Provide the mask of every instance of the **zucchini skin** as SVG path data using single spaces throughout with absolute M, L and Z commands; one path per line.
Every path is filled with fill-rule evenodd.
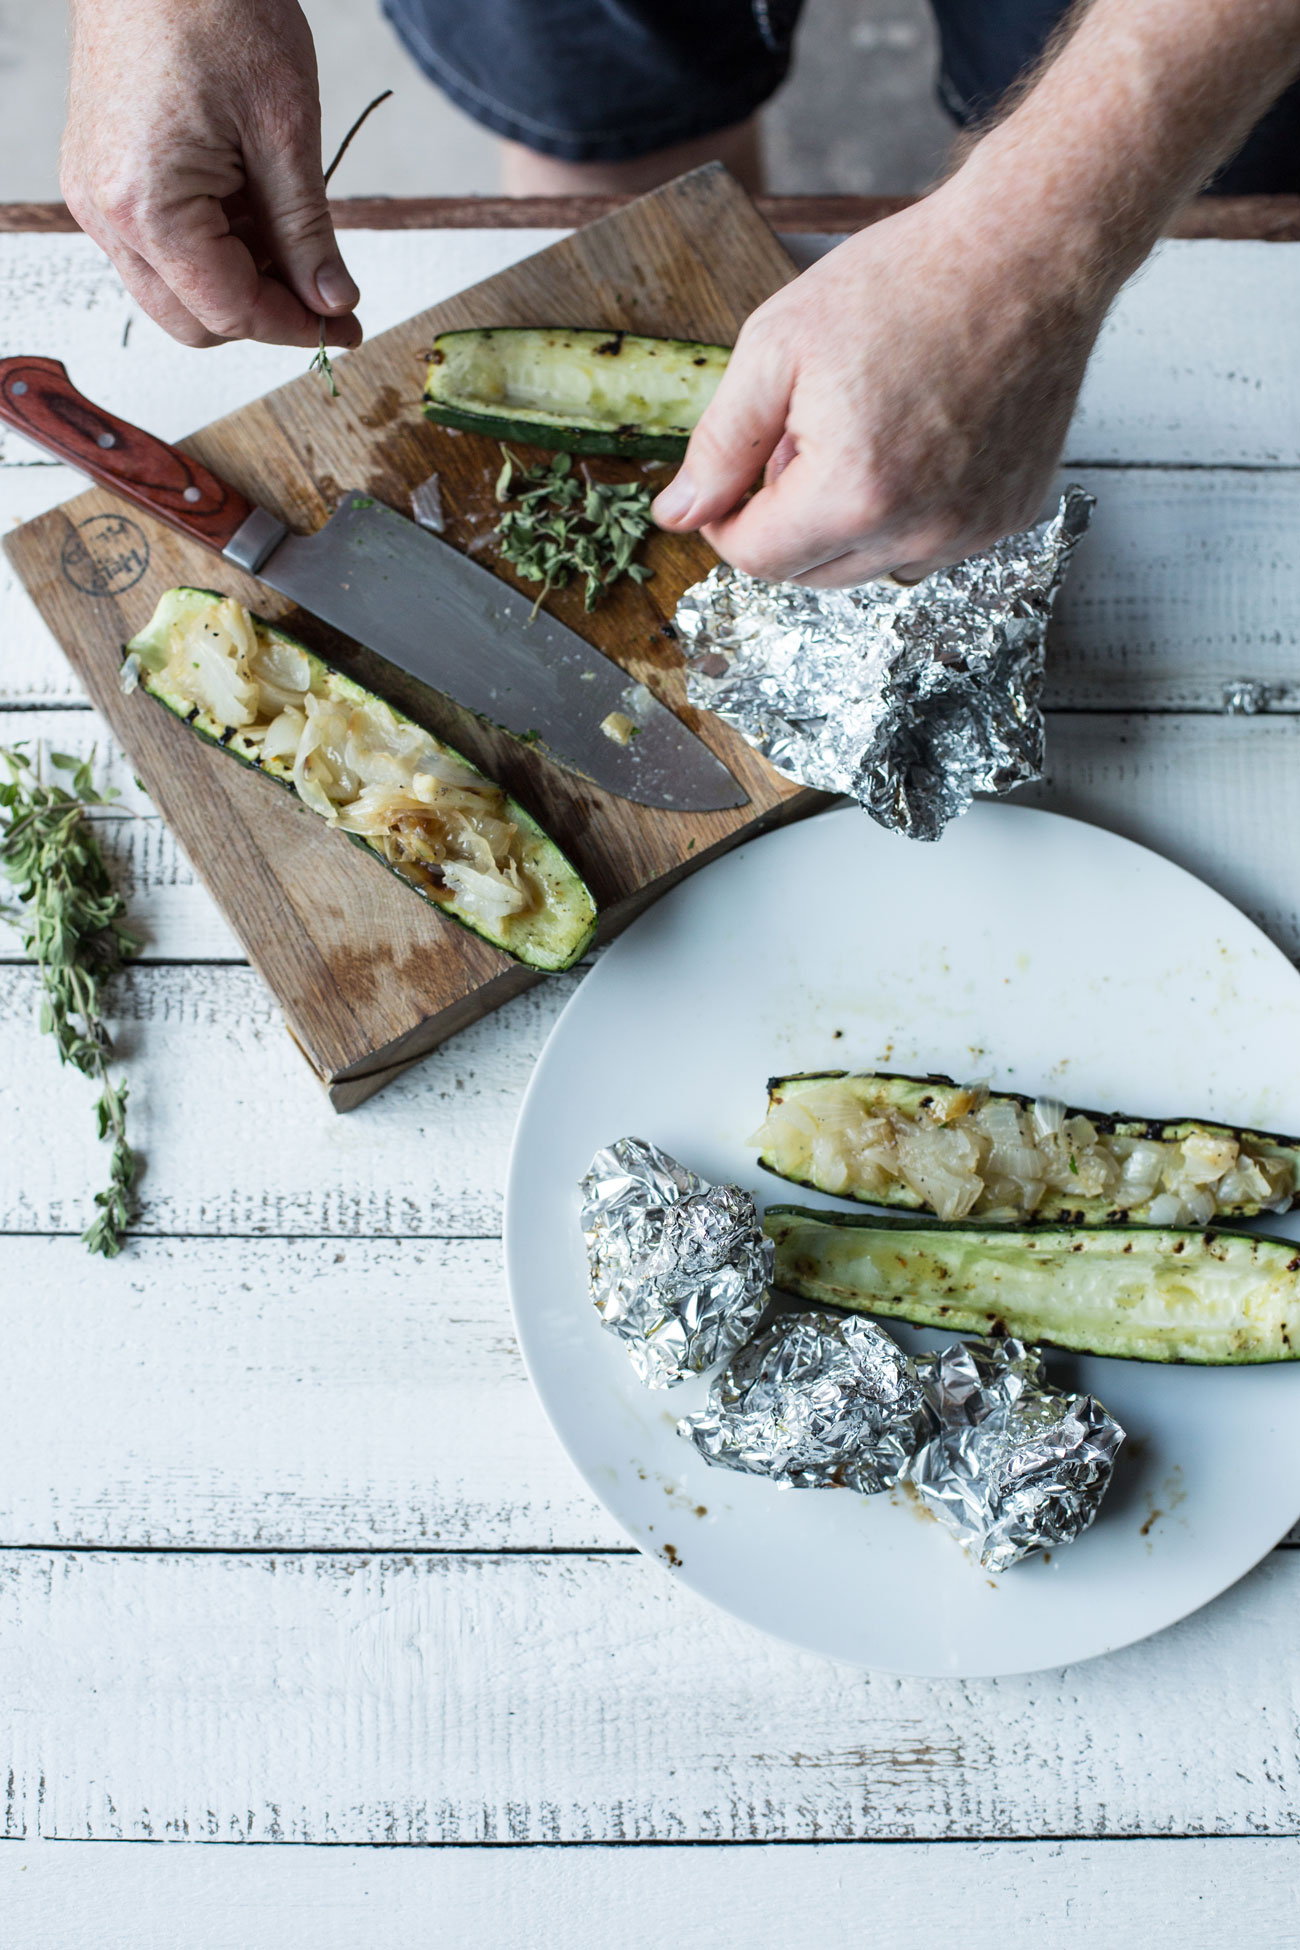
M 1160 1141 L 1177 1141 L 1196 1133 L 1229 1136 L 1260 1157 L 1287 1162 L 1292 1174 L 1292 1189 L 1288 1208 L 1266 1207 L 1257 1202 L 1242 1202 L 1224 1209 L 1224 1217 L 1257 1217 L 1264 1210 L 1293 1209 L 1300 1203 L 1300 1137 L 1255 1131 L 1196 1119 L 1158 1121 L 1068 1106 L 1064 1115 L 1086 1117 L 1105 1135 Z M 915 1111 L 936 1095 L 963 1088 L 944 1074 L 914 1075 L 890 1072 L 858 1073 L 830 1070 L 777 1076 L 768 1080 L 769 1111 L 776 1102 L 796 1099 L 801 1086 L 842 1080 L 872 1088 L 882 1086 L 882 1096 L 903 1111 Z M 1125 1211 L 1100 1198 L 1079 1197 L 1065 1202 L 1057 1193 L 1055 1204 L 1047 1197 L 1024 1226 L 1052 1225 L 1093 1226 L 1133 1224 L 1142 1206 Z M 816 1180 L 783 1170 L 764 1152 L 757 1159 L 763 1169 L 790 1184 L 867 1204 L 900 1208 L 923 1214 L 930 1211 L 920 1196 L 903 1182 L 879 1191 L 837 1190 Z M 1035 1099 L 1019 1092 L 990 1091 L 990 1101 L 1008 1102 L 1025 1111 L 1031 1110 Z M 990 1225 L 1017 1224 L 1016 1220 L 1001 1220 L 982 1214 L 976 1223 Z
M 681 460 L 696 421 L 730 355 L 730 348 L 684 340 L 660 339 L 618 331 L 542 327 L 473 329 L 439 334 L 430 353 L 422 406 L 429 420 L 460 430 L 570 453 L 665 461 Z M 464 389 L 464 375 L 477 353 L 491 350 L 497 374 L 528 357 L 533 370 L 549 349 L 577 355 L 579 363 L 590 367 L 593 382 L 584 401 L 565 400 L 558 384 L 553 409 L 501 402 Z M 654 423 L 639 411 L 635 367 L 646 373 L 649 358 L 657 358 L 673 383 L 681 398 L 672 423 Z M 603 414 L 590 408 L 589 399 L 604 394 L 609 405 Z M 618 406 L 619 381 L 627 373 L 627 399 Z
M 575 930 L 562 955 L 532 954 L 509 943 L 469 917 L 459 913 L 454 905 L 437 900 L 360 834 L 345 832 L 343 836 L 390 871 L 400 882 L 439 913 L 524 964 L 548 972 L 561 972 L 578 960 L 590 944 L 596 929 L 596 905 L 592 894 L 562 850 L 516 800 L 504 795 L 512 822 L 529 837 L 547 865 L 545 879 L 549 893 L 560 887 L 574 906 Z M 216 735 L 199 722 L 198 706 L 185 707 L 152 687 L 152 674 L 145 665 L 141 670 L 139 688 L 205 742 L 284 788 L 300 803 L 293 781 L 228 741 L 230 734 Z M 188 586 L 164 592 L 149 624 L 123 647 L 123 656 L 139 655 L 166 632 L 178 600 L 220 603 L 226 599 L 221 592 Z M 259 630 L 303 652 L 313 671 L 323 671 L 363 701 L 374 696 L 273 622 L 251 609 L 248 613 Z M 491 784 L 478 767 L 434 734 L 427 733 L 441 749 Z M 401 723 L 416 722 L 385 700 L 381 700 Z
M 434 423 L 499 440 L 578 455 L 622 457 L 635 460 L 678 461 L 686 454 L 687 436 L 651 435 L 638 428 L 626 432 L 589 429 L 576 425 L 553 425 L 473 411 L 425 399 L 423 406 L 424 416 Z
M 1075 1227 L 1003 1228 L 775 1206 L 767 1209 L 763 1228 L 776 1245 L 774 1286 L 800 1299 L 955 1332 L 1014 1336 L 1029 1343 L 1049 1342 L 1076 1352 L 1141 1361 L 1223 1366 L 1275 1363 L 1300 1357 L 1300 1247 L 1291 1241 L 1239 1233 L 1126 1226 L 1097 1231 Z

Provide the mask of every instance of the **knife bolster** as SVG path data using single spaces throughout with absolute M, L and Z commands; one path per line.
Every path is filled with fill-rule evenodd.
M 286 526 L 264 509 L 255 506 L 222 550 L 223 557 L 249 574 L 256 575 L 271 553 L 288 534 Z

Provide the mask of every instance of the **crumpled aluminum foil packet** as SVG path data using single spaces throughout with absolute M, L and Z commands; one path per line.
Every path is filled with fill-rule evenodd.
M 711 1387 L 706 1409 L 680 1420 L 677 1432 L 692 1442 L 707 1462 L 803 1488 L 846 1487 L 870 1494 L 894 1484 L 917 1445 L 928 1418 L 914 1363 L 886 1333 L 862 1317 L 812 1309 L 784 1315 L 737 1354 Z
M 688 701 L 731 724 L 786 777 L 821 790 L 852 795 L 881 825 L 915 838 L 933 841 L 978 792 L 1001 794 L 1042 775 L 1044 741 L 1041 699 L 1047 622 L 1072 552 L 1088 525 L 1094 498 L 1072 484 L 1051 518 L 910 587 L 887 577 L 851 589 L 823 590 L 757 580 L 723 564 L 683 594 L 674 622 L 686 645 Z
M 919 1357 L 917 1367 L 938 1431 L 917 1450 L 902 1472 L 926 1506 L 986 1570 L 1002 1571 L 1041 1549 L 1068 1544 L 1093 1522 L 1108 1485 L 1125 1431 L 1092 1396 L 1064 1394 L 1045 1383 L 1039 1353 L 1013 1338 L 957 1343 L 937 1354 Z
M 732 1185 L 712 1186 L 652 1144 L 626 1136 L 597 1153 L 581 1183 L 581 1221 L 588 1252 L 592 1296 L 604 1325 L 623 1339 L 637 1376 L 650 1387 L 667 1387 L 732 1355 L 752 1333 L 767 1303 L 775 1248 L 764 1236 L 753 1196 Z

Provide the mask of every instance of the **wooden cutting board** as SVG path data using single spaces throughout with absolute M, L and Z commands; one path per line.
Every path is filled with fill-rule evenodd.
M 822 797 L 786 784 L 727 727 L 686 707 L 682 656 L 668 626 L 680 596 L 716 559 L 701 540 L 656 535 L 645 554 L 654 576 L 642 587 L 626 583 L 588 616 L 579 589 L 551 593 L 547 606 L 680 712 L 726 762 L 752 799 L 740 810 L 696 815 L 649 810 L 595 789 L 398 672 L 207 551 L 96 487 L 11 533 L 4 544 L 32 597 L 153 799 L 284 1010 L 287 1025 L 340 1111 L 358 1104 L 416 1059 L 541 977 L 443 918 L 278 786 L 204 744 L 141 693 L 124 698 L 118 680 L 122 644 L 148 619 L 161 591 L 180 582 L 217 587 L 271 616 L 466 753 L 531 809 L 576 861 L 595 893 L 606 940 L 675 880 L 762 828 L 815 809 Z M 439 330 L 476 325 L 600 326 L 729 343 L 752 309 L 796 271 L 740 187 L 717 164 L 691 173 L 337 359 L 338 398 L 309 373 L 179 443 L 298 531 L 317 529 L 347 489 L 361 489 L 408 513 L 412 489 L 438 474 L 450 541 L 513 581 L 492 543 L 497 443 L 432 427 L 419 412 L 425 352 Z M 626 479 L 630 463 L 593 461 L 594 474 Z M 672 469 L 646 468 L 653 487 Z

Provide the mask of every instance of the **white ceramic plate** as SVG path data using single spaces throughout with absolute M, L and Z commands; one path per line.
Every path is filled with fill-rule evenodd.
M 589 1302 L 576 1187 L 596 1148 L 626 1134 L 649 1138 L 704 1175 L 754 1188 L 761 1205 L 789 1200 L 839 1206 L 762 1174 L 745 1140 L 762 1119 L 768 1074 L 827 1067 L 933 1070 L 1148 1116 L 1191 1114 L 1278 1130 L 1300 1130 L 1300 974 L 1254 925 L 1195 878 L 1135 844 L 1057 815 L 981 803 L 931 846 L 887 835 L 855 808 L 830 813 L 752 841 L 668 894 L 611 948 L 571 1000 L 542 1055 L 522 1108 L 509 1174 L 506 1231 L 508 1273 L 519 1339 L 545 1409 L 586 1481 L 635 1542 L 700 1593 L 761 1628 L 829 1656 L 896 1673 L 992 1675 L 1066 1664 L 1121 1646 L 1177 1620 L 1244 1574 L 1286 1531 L 1300 1509 L 1300 1365 L 1218 1371 L 1052 1356 L 1052 1378 L 1094 1392 L 1130 1435 L 1100 1519 L 1075 1545 L 991 1578 L 903 1495 L 791 1490 L 709 1466 L 674 1432 L 677 1417 L 703 1400 L 705 1380 L 646 1391 Z

